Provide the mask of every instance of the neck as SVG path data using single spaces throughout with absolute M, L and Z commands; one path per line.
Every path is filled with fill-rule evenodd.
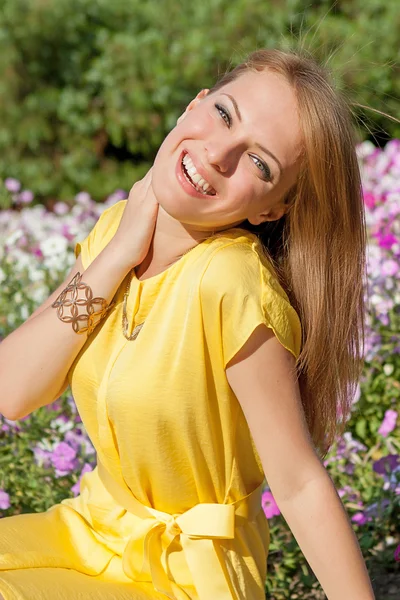
M 179 259 L 187 252 L 199 243 L 212 236 L 216 230 L 210 229 L 206 229 L 202 230 L 187 226 L 172 217 L 159 206 L 153 237 L 147 255 L 140 265 L 137 265 L 135 270 L 138 277 L 146 273 L 159 272 L 166 269 Z

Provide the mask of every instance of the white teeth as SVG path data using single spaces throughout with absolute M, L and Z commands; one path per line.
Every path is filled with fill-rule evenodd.
M 182 161 L 186 169 L 186 170 L 198 190 L 204 193 L 206 193 L 208 189 L 212 189 L 211 185 L 198 174 L 192 160 L 187 153 L 185 154 Z
M 191 174 L 192 181 L 193 180 L 195 184 L 196 182 L 196 184 L 200 182 L 201 179 L 202 181 L 202 177 L 198 174 L 197 173 L 192 176 Z

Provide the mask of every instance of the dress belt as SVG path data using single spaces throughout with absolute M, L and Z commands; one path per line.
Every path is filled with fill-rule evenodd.
M 210 503 L 198 503 L 183 513 L 170 514 L 144 505 L 118 483 L 113 478 L 98 459 L 98 474 L 106 489 L 124 509 L 144 519 L 130 536 L 122 556 L 122 562 L 124 573 L 134 581 L 148 581 L 146 574 L 150 572 L 153 586 L 158 592 L 163 593 L 173 600 L 177 600 L 168 577 L 167 552 L 169 546 L 175 538 L 179 536 L 185 558 L 200 600 L 237 600 L 229 576 L 216 551 L 213 539 L 233 539 L 235 535 L 235 516 L 253 520 L 262 508 L 261 499 L 264 481 L 252 492 L 238 501 L 230 504 Z

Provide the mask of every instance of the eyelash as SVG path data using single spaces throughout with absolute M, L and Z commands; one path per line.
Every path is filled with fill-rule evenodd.
M 232 119 L 229 112 L 221 105 L 216 103 L 214 106 L 219 112 L 221 116 L 221 117 L 225 122 L 229 128 L 231 127 L 232 123 Z M 269 168 L 265 163 L 255 156 L 253 156 L 253 158 L 257 158 L 257 161 L 262 165 L 264 172 L 264 179 L 267 181 L 271 181 L 271 173 Z M 221 115 L 221 111 L 228 119 L 228 121 Z

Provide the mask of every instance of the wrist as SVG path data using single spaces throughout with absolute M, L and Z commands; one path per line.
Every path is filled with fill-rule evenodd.
M 131 269 L 139 264 L 139 261 L 135 259 L 135 258 L 128 254 L 124 247 L 116 242 L 111 241 L 104 249 L 103 251 L 107 254 L 108 258 L 115 268 L 119 269 L 126 275 Z

